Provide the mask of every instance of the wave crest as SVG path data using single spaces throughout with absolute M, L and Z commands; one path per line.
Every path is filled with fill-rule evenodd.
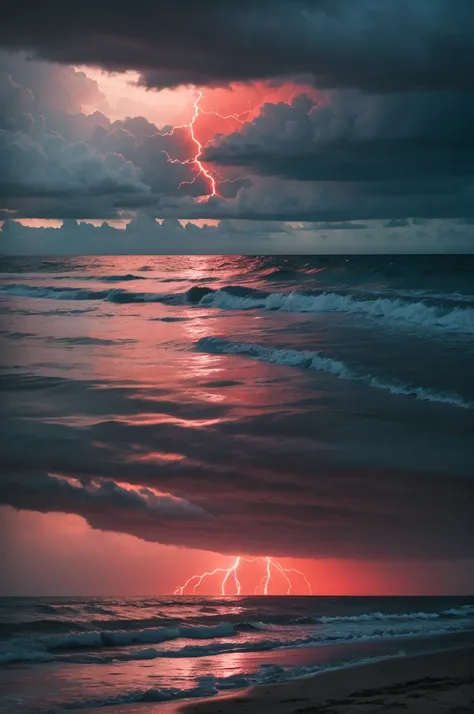
M 260 309 L 299 313 L 315 313 L 336 312 L 360 314 L 375 318 L 382 318 L 405 322 L 409 324 L 430 328 L 436 327 L 458 332 L 470 334 L 474 333 L 474 310 L 466 307 L 445 307 L 430 305 L 423 301 L 407 301 L 400 298 L 393 299 L 388 297 L 372 299 L 358 299 L 350 295 L 333 292 L 324 292 L 314 295 L 295 291 L 287 293 L 273 293 L 260 297 L 250 294 L 238 296 L 231 294 L 226 288 L 203 296 L 199 304 L 224 309 Z
M 106 290 L 90 290 L 72 287 L 38 286 L 12 283 L 0 286 L 0 293 L 17 296 L 66 300 L 104 300 L 117 303 L 135 303 L 158 302 L 173 305 L 194 304 L 198 306 L 240 310 L 258 309 L 298 313 L 326 313 L 337 312 L 363 315 L 376 319 L 385 319 L 400 323 L 427 328 L 439 328 L 450 331 L 467 334 L 474 334 L 474 308 L 455 306 L 457 307 L 429 304 L 423 300 L 411 300 L 389 297 L 363 298 L 348 294 L 335 292 L 319 292 L 315 294 L 296 291 L 288 292 L 269 293 L 253 288 L 232 285 L 216 290 L 209 287 L 196 285 L 183 293 L 150 293 L 129 291 L 123 288 L 114 288 Z M 137 279 L 134 275 L 129 279 Z
M 362 382 L 374 388 L 390 392 L 395 395 L 411 396 L 417 399 L 446 404 L 466 409 L 473 409 L 474 405 L 464 400 L 460 396 L 453 394 L 438 392 L 426 388 L 381 380 L 369 374 L 364 374 L 347 366 L 344 362 L 325 356 L 318 352 L 296 350 L 288 348 L 278 348 L 244 342 L 234 342 L 218 337 L 203 337 L 195 344 L 198 350 L 215 354 L 244 355 L 259 361 L 302 368 L 311 369 L 328 373 L 342 379 Z

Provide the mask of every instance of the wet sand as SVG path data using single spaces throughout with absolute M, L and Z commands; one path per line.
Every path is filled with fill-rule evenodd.
M 124 704 L 107 707 L 107 714 L 352 714 L 375 714 L 385 712 L 407 714 L 474 714 L 474 646 L 461 649 L 404 657 L 335 670 L 288 682 L 266 686 L 260 686 L 207 699 L 180 701 L 165 703 L 148 703 Z M 103 714 L 104 709 L 84 709 L 82 714 Z
M 333 671 L 277 685 L 256 687 L 232 696 L 220 697 L 166 708 L 167 713 L 198 714 L 260 714 L 267 712 L 274 714 L 372 714 L 378 712 L 401 712 L 408 714 L 474 714 L 474 647 L 465 649 L 390 660 Z M 156 708 L 153 714 L 159 714 L 160 709 Z

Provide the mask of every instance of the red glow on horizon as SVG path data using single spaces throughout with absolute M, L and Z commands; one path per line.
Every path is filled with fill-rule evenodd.
M 213 576 L 223 572 L 224 576 L 220 585 L 220 594 L 223 596 L 230 594 L 240 595 L 242 590 L 242 586 L 238 576 L 238 572 L 242 562 L 249 563 L 264 563 L 265 571 L 260 580 L 255 587 L 254 592 L 255 595 L 259 594 L 268 595 L 272 580 L 272 569 L 283 576 L 287 584 L 287 590 L 286 594 L 290 595 L 294 584 L 289 576 L 292 573 L 301 577 L 304 581 L 310 595 L 312 595 L 312 586 L 304 573 L 293 568 L 285 568 L 277 561 L 268 556 L 264 557 L 258 557 L 249 559 L 242 556 L 237 556 L 233 564 L 228 568 L 216 568 L 211 571 L 193 575 L 181 586 L 177 586 L 174 591 L 173 595 L 184 595 L 186 588 L 192 587 L 191 594 L 196 594 L 198 588 L 202 583 L 205 578 Z M 230 593 L 226 592 L 226 586 L 230 578 L 235 585 L 235 593 Z

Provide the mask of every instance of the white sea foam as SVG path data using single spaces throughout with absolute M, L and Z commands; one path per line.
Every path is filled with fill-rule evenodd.
M 319 621 L 324 624 L 328 624 L 338 622 L 359 622 L 364 623 L 381 621 L 385 622 L 389 621 L 410 620 L 437 620 L 440 618 L 440 614 L 435 612 L 431 613 L 420 612 L 416 613 L 387 613 L 375 612 L 351 616 L 323 616 L 319 618 Z
M 474 605 L 464 605 L 462 606 L 456 607 L 444 610 L 441 613 L 442 616 L 456 617 L 474 617 Z
M 462 399 L 459 395 L 434 391 L 434 390 L 417 386 L 408 385 L 397 382 L 385 381 L 368 374 L 363 374 L 342 362 L 312 351 L 302 351 L 286 348 L 277 348 L 246 342 L 234 342 L 218 337 L 204 337 L 197 342 L 197 349 L 203 351 L 215 354 L 244 355 L 260 361 L 309 369 L 325 372 L 342 379 L 362 382 L 374 388 L 390 392 L 395 395 L 411 396 L 417 399 L 445 404 L 466 409 L 473 409 L 474 405 Z
M 327 357 L 321 356 L 318 352 L 293 350 L 293 349 L 268 347 L 254 343 L 242 342 L 233 342 L 217 337 L 203 337 L 197 343 L 198 349 L 212 353 L 221 354 L 242 354 L 253 358 L 257 360 L 279 364 L 314 369 L 330 373 L 349 380 L 353 377 L 352 373 L 343 362 Z
M 264 664 L 254 671 L 246 671 L 224 677 L 218 677 L 212 674 L 198 677 L 195 686 L 185 689 L 172 687 L 160 688 L 145 688 L 123 691 L 117 694 L 100 698 L 63 701 L 57 710 L 93 709 L 123 704 L 161 702 L 173 700 L 210 697 L 216 695 L 220 692 L 243 689 L 250 686 L 278 683 L 289 680 L 308 678 L 323 672 L 339 670 L 406 656 L 404 652 L 399 652 L 395 654 L 361 658 L 356 660 L 316 665 L 300 665 L 291 667 L 274 664 Z
M 239 310 L 258 309 L 276 311 L 302 313 L 325 313 L 338 312 L 364 315 L 372 318 L 385 319 L 400 323 L 427 328 L 438 328 L 459 333 L 474 334 L 474 308 L 462 306 L 446 306 L 429 304 L 424 300 L 383 297 L 365 299 L 345 293 L 331 292 L 323 292 L 315 295 L 296 291 L 291 292 L 265 293 L 246 288 L 229 287 L 221 290 L 213 290 L 205 288 L 191 288 L 205 293 L 197 297 L 196 302 L 201 306 L 208 306 L 223 309 L 235 309 Z M 70 287 L 43 286 L 13 283 L 0 286 L 0 292 L 16 296 L 65 300 L 104 300 L 120 303 L 161 302 L 178 305 L 188 302 L 190 293 L 146 293 L 129 291 L 124 289 L 94 290 Z
M 337 622 L 367 622 L 388 621 L 411 620 L 436 620 L 446 618 L 463 617 L 467 618 L 474 617 L 474 606 L 470 605 L 463 605 L 457 607 L 429 613 L 425 612 L 395 613 L 373 612 L 350 616 L 343 615 L 339 616 L 323 616 L 318 618 L 320 622 L 325 624 Z
M 9 664 L 17 662 L 46 662 L 51 661 L 55 658 L 53 655 L 38 648 L 30 647 L 24 643 L 22 646 L 19 644 L 13 645 L 5 642 L 0 648 L 0 664 Z
M 26 284 L 8 284 L 0 286 L 0 293 L 21 297 L 75 301 L 100 300 L 118 303 L 171 302 L 184 302 L 184 296 L 165 293 L 154 293 L 134 292 L 119 288 L 99 290 L 70 287 L 40 286 L 34 286 Z
M 29 662 L 64 661 L 70 663 L 89 663 L 104 664 L 116 661 L 152 660 L 158 658 L 195 658 L 232 653 L 254 652 L 311 647 L 339 643 L 352 643 L 437 636 L 474 629 L 474 606 L 466 605 L 435 612 L 386 613 L 382 612 L 363 613 L 356 615 L 322 616 L 314 618 L 311 624 L 295 626 L 290 624 L 269 626 L 258 622 L 261 638 L 238 636 L 239 627 L 226 622 L 211 626 L 201 626 L 112 631 L 94 631 L 36 638 L 18 638 L 5 641 L 0 645 L 0 664 L 25 661 Z M 184 640 L 182 646 L 167 648 L 166 642 L 180 639 Z M 189 643 L 189 640 L 212 640 L 216 641 Z
M 361 616 L 342 618 L 321 618 L 320 626 L 305 627 L 306 636 L 289 638 L 285 631 L 275 632 L 275 638 L 269 639 L 219 641 L 206 644 L 187 644 L 178 648 L 169 649 L 165 647 L 140 649 L 134 648 L 110 653 L 106 651 L 77 654 L 58 655 L 58 659 L 72 663 L 88 663 L 105 664 L 115 661 L 151 660 L 160 658 L 171 659 L 207 657 L 233 653 L 264 652 L 278 650 L 298 649 L 342 643 L 356 643 L 439 636 L 461 632 L 474 628 L 474 622 L 466 628 L 460 621 L 450 622 L 437 622 L 427 626 L 426 617 L 416 622 L 403 622 L 366 620 Z M 333 625 L 340 626 L 336 630 Z
M 224 309 L 251 309 L 278 310 L 286 312 L 309 313 L 339 312 L 365 315 L 374 318 L 384 318 L 429 328 L 439 328 L 462 333 L 474 333 L 474 309 L 459 307 L 449 308 L 427 304 L 423 301 L 408 301 L 400 299 L 381 298 L 361 300 L 349 295 L 332 292 L 326 292 L 316 295 L 309 295 L 295 291 L 288 293 L 272 293 L 266 296 L 258 297 L 250 295 L 246 296 L 237 296 L 222 290 L 204 295 L 199 304 Z
M 57 650 L 74 649 L 85 649 L 107 647 L 120 647 L 139 644 L 155 644 L 180 638 L 202 640 L 229 637 L 235 635 L 235 629 L 232 624 L 224 622 L 211 626 L 195 626 L 191 627 L 185 626 L 167 628 L 163 627 L 134 630 L 120 630 L 112 631 L 106 630 L 68 633 L 43 637 L 27 641 L 31 649 L 41 652 L 49 652 Z M 16 649 L 25 643 L 21 640 L 11 640 L 10 648 Z

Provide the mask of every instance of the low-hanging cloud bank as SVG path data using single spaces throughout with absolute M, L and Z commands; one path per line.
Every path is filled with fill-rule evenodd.
M 63 222 L 61 227 L 33 227 L 11 220 L 5 221 L 0 231 L 0 255 L 130 255 L 211 254 L 250 254 L 361 253 L 470 253 L 474 251 L 474 222 L 425 221 L 413 220 L 332 223 L 307 223 L 294 226 L 283 222 L 222 220 L 216 225 L 197 225 L 188 222 L 184 225 L 175 219 L 166 219 L 159 223 L 147 213 L 140 212 L 123 228 L 117 228 L 105 222 L 99 226 L 70 219 Z

